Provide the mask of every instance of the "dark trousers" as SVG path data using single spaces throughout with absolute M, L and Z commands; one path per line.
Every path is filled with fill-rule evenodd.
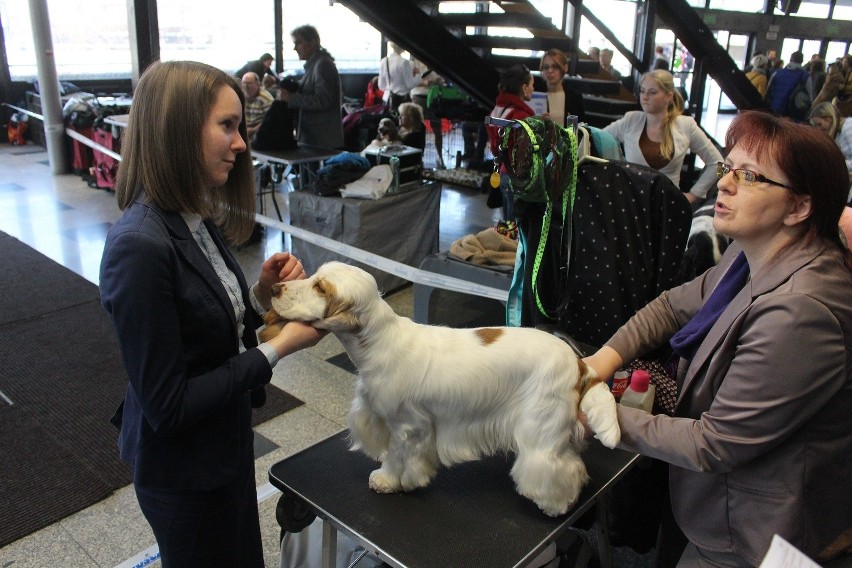
M 136 487 L 136 493 L 141 509 L 152 529 L 158 544 L 164 568 L 205 567 L 237 567 L 264 568 L 264 563 L 253 470 L 250 475 L 244 475 L 237 481 L 225 487 L 207 491 L 197 490 L 165 490 Z

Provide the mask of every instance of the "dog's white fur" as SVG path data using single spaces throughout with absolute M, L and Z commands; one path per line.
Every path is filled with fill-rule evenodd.
M 262 340 L 280 331 L 278 319 L 303 321 L 335 334 L 360 372 L 349 417 L 352 446 L 381 461 L 381 467 L 370 474 L 369 486 L 377 492 L 393 493 L 427 486 L 441 464 L 448 465 L 472 460 L 501 451 L 515 451 L 517 456 L 511 471 L 518 492 L 532 500 L 549 516 L 562 515 L 573 505 L 589 476 L 579 454 L 583 446 L 583 428 L 577 419 L 578 407 L 587 414 L 589 425 L 605 446 L 614 447 L 620 438 L 615 401 L 609 390 L 563 341 L 543 331 L 527 328 L 502 328 L 456 329 L 418 324 L 397 315 L 381 297 L 373 277 L 364 270 L 333 261 L 322 266 L 311 278 L 276 285 Z

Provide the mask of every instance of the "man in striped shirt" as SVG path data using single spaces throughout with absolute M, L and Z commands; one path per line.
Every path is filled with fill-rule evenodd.
M 267 112 L 272 105 L 273 99 L 269 92 L 261 86 L 260 80 L 257 74 L 253 72 L 247 72 L 242 77 L 242 87 L 246 96 L 246 102 L 245 109 L 247 133 L 250 139 L 252 138 L 259 128 Z

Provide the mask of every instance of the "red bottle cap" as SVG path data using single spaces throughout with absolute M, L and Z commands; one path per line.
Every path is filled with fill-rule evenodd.
M 641 370 L 636 370 L 632 372 L 629 388 L 636 392 L 642 393 L 647 392 L 650 381 L 650 375 L 647 371 Z

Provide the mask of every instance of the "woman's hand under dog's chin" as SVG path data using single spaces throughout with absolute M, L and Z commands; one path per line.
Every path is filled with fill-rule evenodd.
M 274 326 L 281 329 L 278 333 L 269 337 L 264 341 L 275 349 L 279 357 L 279 359 L 303 349 L 316 345 L 329 332 L 317 329 L 306 323 L 293 321 Z M 261 337 L 267 337 L 265 331 Z

